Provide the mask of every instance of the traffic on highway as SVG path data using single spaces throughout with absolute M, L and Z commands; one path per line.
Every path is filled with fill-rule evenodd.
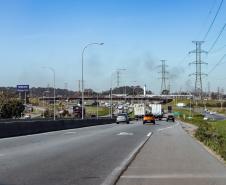
M 225 71 L 226 65 L 226 4 L 225 0 L 157 0 L 54 0 L 0 0 L 0 154 L 0 185 L 226 185 L 226 75 Z

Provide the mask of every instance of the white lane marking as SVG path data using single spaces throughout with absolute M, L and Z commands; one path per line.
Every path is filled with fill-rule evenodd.
M 133 135 L 133 133 L 121 132 L 116 135 Z
M 152 132 L 149 132 L 147 135 L 147 137 L 150 137 L 152 134 Z
M 134 179 L 177 179 L 194 178 L 226 178 L 226 175 L 224 174 L 212 174 L 214 175 L 210 174 L 158 174 L 156 175 L 125 175 L 121 176 L 121 178 Z
M 160 131 L 173 128 L 173 126 L 169 126 L 171 127 L 167 127 L 159 129 L 157 130 Z
M 127 157 L 122 161 L 120 165 L 113 170 L 105 179 L 103 183 L 100 184 L 103 185 L 111 185 L 116 184 L 116 182 L 127 168 L 132 161 L 133 161 L 135 157 L 139 152 L 145 144 L 149 139 L 147 136 L 144 141 L 139 144 Z
M 177 124 L 167 127 L 159 129 L 158 130 L 158 131 L 162 131 L 167 129 L 171 129 L 179 125 L 178 121 Z

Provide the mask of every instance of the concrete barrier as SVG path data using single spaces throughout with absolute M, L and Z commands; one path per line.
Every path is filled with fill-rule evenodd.
M 86 127 L 99 125 L 110 124 L 115 122 L 115 119 L 96 119 L 76 120 L 72 120 L 74 119 L 68 120 L 57 120 L 56 121 L 50 120 L 41 120 L 27 121 L 21 122 L 23 121 L 0 122 L 0 138 L 12 137 L 17 136 L 28 135 L 54 131 L 70 129 Z

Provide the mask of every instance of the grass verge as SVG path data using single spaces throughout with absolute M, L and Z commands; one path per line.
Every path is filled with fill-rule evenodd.
M 218 154 L 226 161 L 226 121 L 215 121 L 217 122 L 212 122 L 204 123 L 200 124 L 195 134 L 195 137 L 206 145 L 213 150 Z
M 86 114 L 89 115 L 96 115 L 97 113 L 97 107 L 95 106 L 86 106 Z M 105 116 L 109 114 L 109 108 L 105 107 L 98 107 L 98 116 Z
M 189 120 L 190 112 L 187 110 L 175 110 L 179 112 L 180 112 L 178 119 L 182 121 L 196 125 L 198 128 L 194 136 L 200 141 L 204 143 L 207 146 L 214 151 L 219 155 L 226 161 L 226 120 L 222 121 L 213 121 L 203 120 L 203 116 L 200 114 L 192 112 L 193 116 Z

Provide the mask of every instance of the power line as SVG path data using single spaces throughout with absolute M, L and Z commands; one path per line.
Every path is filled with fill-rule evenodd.
M 226 26 L 226 24 L 224 24 L 224 25 L 220 31 L 220 32 L 215 40 L 208 51 L 208 53 L 210 53 L 212 49 L 213 49 L 220 37 L 224 30 Z
M 205 28 L 212 13 L 214 8 L 215 8 L 216 2 L 218 0 L 213 0 L 213 3 L 212 3 L 210 8 L 208 14 L 204 20 L 200 29 L 200 30 L 197 35 L 196 38 L 199 38 L 200 35 L 203 30 L 203 28 Z
M 222 50 L 226 47 L 226 44 L 221 47 L 217 49 L 210 53 L 216 53 Z
M 214 0 L 213 3 L 212 3 L 210 8 L 208 14 L 205 19 L 206 20 L 208 20 L 213 11 L 214 7 L 215 9 L 216 1 L 218 0 Z M 181 60 L 179 60 L 177 65 L 181 65 L 181 64 L 186 62 L 186 61 L 189 56 L 189 54 L 185 55 Z M 207 22 L 205 21 L 204 21 L 202 25 L 202 28 L 205 27 L 205 26 Z M 199 32 L 197 35 L 198 38 L 201 32 L 201 28 Z
M 220 66 L 220 64 L 226 56 L 226 54 L 225 53 L 215 65 L 214 67 L 213 65 L 213 67 L 209 72 L 208 74 L 212 73 L 216 68 L 219 64 Z
M 179 59 L 177 66 L 180 65 L 182 65 L 185 61 L 186 63 L 186 60 L 189 56 L 189 54 L 186 54 L 180 61 Z
M 221 0 L 220 4 L 215 15 L 213 20 L 210 25 L 205 35 L 204 36 L 203 40 L 207 40 L 206 39 L 210 31 L 211 30 L 214 23 L 219 13 L 222 6 L 224 0 Z

